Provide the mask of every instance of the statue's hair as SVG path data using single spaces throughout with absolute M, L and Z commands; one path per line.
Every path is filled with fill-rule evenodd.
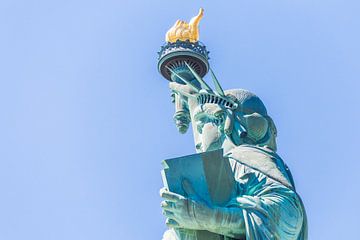
M 240 105 L 242 109 L 241 110 L 246 113 L 248 114 L 256 112 L 264 116 L 267 116 L 267 111 L 264 104 L 263 103 L 260 98 L 253 93 L 247 90 L 241 89 L 229 89 L 231 90 L 226 90 L 225 93 L 228 96 L 232 96 L 236 98 Z
M 233 112 L 241 112 L 247 114 L 257 113 L 263 116 L 267 120 L 269 127 L 267 137 L 261 141 L 255 144 L 262 146 L 266 146 L 270 148 L 275 151 L 277 147 L 276 144 L 277 129 L 273 121 L 270 116 L 268 116 L 266 108 L 264 104 L 258 96 L 251 92 L 247 90 L 241 89 L 232 89 L 224 91 L 228 97 L 236 99 L 239 105 L 238 108 Z

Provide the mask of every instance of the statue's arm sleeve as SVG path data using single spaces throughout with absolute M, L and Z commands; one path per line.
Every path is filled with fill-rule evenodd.
M 304 209 L 301 201 L 298 195 L 291 189 L 255 170 L 244 175 L 242 179 L 242 185 L 243 189 L 241 194 L 236 199 L 232 205 L 242 209 L 242 215 L 244 222 L 246 235 L 246 239 L 253 239 L 257 240 L 266 239 L 278 239 L 285 240 L 304 239 L 301 234 L 304 234 L 304 227 L 303 225 L 306 220 Z
M 213 232 L 237 239 L 243 238 L 256 240 L 271 239 L 291 240 L 306 239 L 303 235 L 303 224 L 306 217 L 301 200 L 294 191 L 259 172 L 247 169 L 244 173 L 244 167 L 234 169 L 235 176 L 242 176 L 237 178 L 238 189 L 237 196 L 230 202 L 226 208 L 218 208 L 216 216 L 216 228 L 212 229 Z

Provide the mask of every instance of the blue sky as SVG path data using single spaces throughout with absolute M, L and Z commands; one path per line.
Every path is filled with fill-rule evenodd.
M 194 153 L 191 133 L 179 135 L 172 121 L 173 108 L 167 83 L 157 71 L 157 52 L 164 41 L 164 34 L 178 18 L 187 20 L 197 13 L 199 7 L 205 8 L 205 15 L 201 24 L 201 40 L 210 49 L 211 64 L 224 88 L 244 88 L 254 92 L 261 97 L 278 128 L 278 152 L 292 170 L 298 190 L 305 204 L 309 220 L 309 239 L 356 239 L 358 227 L 360 187 L 358 179 L 360 168 L 357 140 L 360 134 L 359 119 L 360 32 L 360 1 L 322 0 L 290 0 L 184 1 L 90 0 L 18 1 L 2 0 L 0 4 L 0 191 L 0 240 L 41 240 L 160 239 L 165 227 L 161 212 L 158 192 L 162 184 L 160 174 L 162 159 Z

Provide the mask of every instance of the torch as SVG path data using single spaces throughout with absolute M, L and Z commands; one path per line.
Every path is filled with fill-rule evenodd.
M 166 34 L 166 42 L 158 53 L 158 70 L 165 79 L 176 82 L 180 84 L 184 84 L 189 83 L 200 88 L 201 84 L 194 75 L 194 73 L 202 78 L 206 75 L 209 70 L 209 61 L 208 52 L 205 45 L 199 41 L 199 24 L 203 14 L 204 10 L 200 8 L 198 15 L 192 18 L 189 23 L 179 20 L 170 28 Z M 191 107 L 187 100 L 184 96 L 172 93 L 175 105 L 175 110 L 174 121 L 180 133 L 185 133 L 188 129 L 191 118 Z

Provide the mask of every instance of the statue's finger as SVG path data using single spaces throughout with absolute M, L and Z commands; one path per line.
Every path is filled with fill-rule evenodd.
M 161 191 L 160 196 L 165 199 L 172 202 L 176 202 L 175 203 L 183 199 L 184 199 L 184 197 L 178 194 L 171 192 L 167 190 L 163 190 L 165 191 Z
M 161 197 L 163 193 L 164 192 L 169 191 L 166 187 L 162 187 L 159 192 L 160 196 Z
M 162 187 L 164 188 L 161 188 L 159 192 L 160 196 L 162 196 L 162 194 L 164 191 L 168 191 L 166 187 Z
M 173 219 L 175 218 L 175 214 L 172 212 L 167 210 L 163 210 L 163 212 L 162 212 L 165 217 Z
M 171 81 L 169 84 L 169 88 L 176 91 L 182 90 L 184 85 L 180 84 L 176 82 Z
M 181 226 L 178 224 L 179 223 L 174 220 L 175 219 L 168 218 L 166 220 L 166 225 L 171 228 L 177 228 Z
M 174 91 L 185 96 L 190 98 L 194 98 L 195 96 L 193 95 L 195 92 L 192 88 L 186 85 L 183 85 L 176 82 L 170 82 L 169 84 L 169 88 Z
M 175 208 L 175 204 L 172 202 L 166 201 L 162 201 L 161 203 L 161 207 L 166 210 L 174 210 Z

